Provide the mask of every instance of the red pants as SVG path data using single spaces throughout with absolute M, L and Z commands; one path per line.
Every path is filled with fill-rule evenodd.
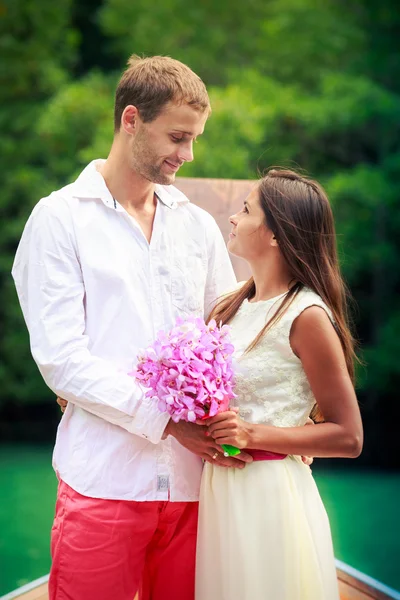
M 95 499 L 83 496 L 61 481 L 59 487 L 51 542 L 52 564 L 49 583 L 49 600 L 133 600 L 140 588 L 140 600 L 194 600 L 195 557 L 198 510 L 198 502 L 143 502 Z

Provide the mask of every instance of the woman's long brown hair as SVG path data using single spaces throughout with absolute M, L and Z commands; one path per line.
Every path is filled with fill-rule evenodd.
M 341 275 L 337 252 L 334 220 L 331 207 L 325 191 L 318 183 L 291 170 L 272 169 L 259 182 L 259 200 L 264 213 L 267 227 L 272 231 L 278 243 L 280 251 L 292 274 L 293 285 L 285 296 L 278 309 L 246 351 L 252 350 L 262 337 L 282 316 L 300 291 L 306 287 L 318 294 L 333 313 L 334 325 L 341 342 L 349 374 L 354 383 L 355 341 L 350 330 L 347 303 L 348 292 Z M 241 288 L 225 296 L 219 301 L 209 317 L 225 324 L 230 322 L 245 299 L 253 299 L 256 290 L 253 278 L 250 278 Z M 321 420 L 322 416 L 316 407 L 311 416 L 316 420 Z

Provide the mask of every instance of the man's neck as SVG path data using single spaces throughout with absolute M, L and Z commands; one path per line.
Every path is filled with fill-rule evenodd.
M 129 212 L 133 212 L 145 210 L 150 210 L 152 206 L 155 206 L 155 199 L 154 195 L 155 189 L 155 184 L 149 181 L 131 169 L 128 165 L 126 161 L 120 159 L 112 149 L 109 156 L 106 161 L 99 169 L 112 196 Z

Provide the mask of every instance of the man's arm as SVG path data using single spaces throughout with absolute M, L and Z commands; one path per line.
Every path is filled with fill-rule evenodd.
M 206 319 L 219 298 L 223 295 L 234 289 L 237 283 L 231 261 L 226 246 L 224 239 L 218 226 L 214 219 L 210 217 L 210 225 L 207 230 L 207 236 L 208 268 L 205 293 L 204 312 Z
M 155 402 L 144 397 L 143 389 L 133 378 L 121 372 L 110 363 L 91 354 L 88 348 L 89 339 L 85 334 L 85 292 L 79 260 L 76 250 L 74 232 L 68 208 L 61 198 L 53 198 L 49 201 L 40 203 L 34 210 L 25 228 L 17 253 L 12 272 L 24 317 L 29 331 L 32 355 L 48 387 L 57 395 L 97 416 L 155 443 L 159 442 L 170 416 L 159 411 Z

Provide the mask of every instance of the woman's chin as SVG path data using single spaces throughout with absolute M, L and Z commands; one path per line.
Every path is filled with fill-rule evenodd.
M 240 253 L 239 253 L 235 243 L 235 238 L 230 238 L 227 243 L 227 248 L 229 253 L 235 256 L 240 257 L 241 257 Z

